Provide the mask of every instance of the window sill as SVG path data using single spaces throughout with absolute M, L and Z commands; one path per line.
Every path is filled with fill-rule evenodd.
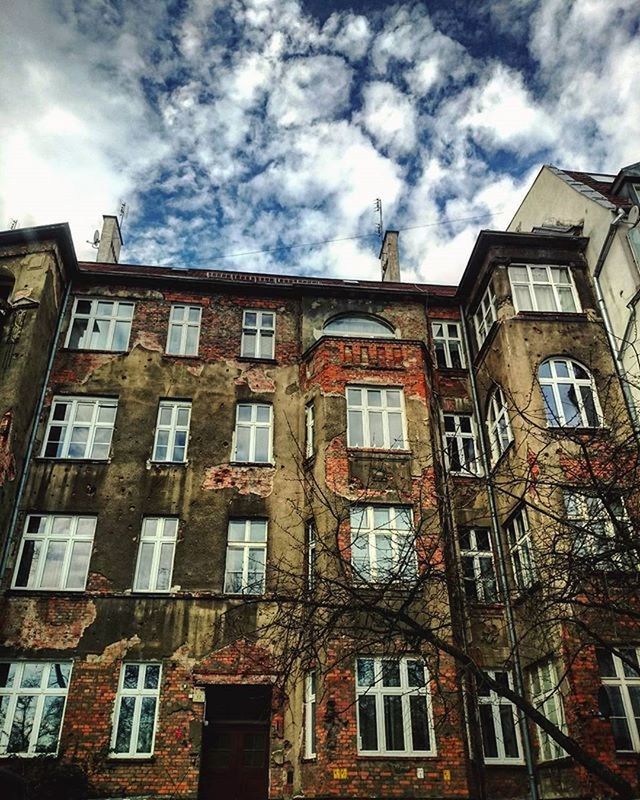
M 570 320 L 581 321 L 585 321 L 589 318 L 585 312 L 577 311 L 568 312 L 556 311 L 546 311 L 522 310 L 516 312 L 516 317 L 525 320 L 552 321 L 565 321 Z
M 438 372 L 446 375 L 452 377 L 468 377 L 468 369 L 465 367 L 453 367 L 441 366 L 436 364 L 435 367 Z
M 23 595 L 27 593 L 38 596 L 49 596 L 54 593 L 58 596 L 62 596 L 66 595 L 77 596 L 86 592 L 86 587 L 78 589 L 60 588 L 23 587 L 11 586 L 7 591 L 8 594 L 15 593 L 19 595 Z
M 66 347 L 60 348 L 60 352 L 77 353 L 100 354 L 106 354 L 121 355 L 128 354 L 131 350 L 128 348 L 123 350 L 105 349 L 83 348 L 77 348 Z
M 485 758 L 484 761 L 484 765 L 487 767 L 525 767 L 525 762 L 523 758 L 510 760 L 504 759 L 498 759 L 494 760 Z
M 185 354 L 181 354 L 164 352 L 163 351 L 162 356 L 163 359 L 175 359 L 187 361 L 197 361 L 201 359 L 199 353 L 189 355 Z
M 383 448 L 347 447 L 347 454 L 352 457 L 367 458 L 373 457 L 383 459 L 395 458 L 397 460 L 406 460 L 412 457 L 413 453 L 412 450 L 403 448 L 391 449 Z
M 455 478 L 460 478 L 476 480 L 484 478 L 484 473 L 475 473 L 464 471 L 455 471 L 447 470 L 448 476 Z
M 142 754 L 138 755 L 134 754 L 121 754 L 109 753 L 108 758 L 109 761 L 114 763 L 125 762 L 129 762 L 133 761 L 138 762 L 142 761 L 149 762 L 155 761 L 155 756 L 152 754 Z
M 551 425 L 547 424 L 546 429 L 547 431 L 556 435 L 565 437 L 571 434 L 575 434 L 579 436 L 593 436 L 599 434 L 603 435 L 609 432 L 609 428 L 604 425 L 590 427 L 562 425 Z
M 395 752 L 387 753 L 371 753 L 371 754 L 359 752 L 356 757 L 356 760 L 364 760 L 369 761 L 373 760 L 386 761 L 399 759 L 408 760 L 420 760 L 434 758 L 438 758 L 438 753 L 434 751 L 428 751 L 430 752 L 408 753 Z
M 37 456 L 33 460 L 38 463 L 53 463 L 76 464 L 89 464 L 102 465 L 111 463 L 111 457 L 104 459 L 94 459 L 72 458 L 57 457 Z
M 229 462 L 229 466 L 236 467 L 275 467 L 275 462 L 270 461 L 268 462 L 249 462 L 235 461 L 233 460 Z
M 0 753 L 0 759 L 31 759 L 35 758 L 42 759 L 53 759 L 58 757 L 58 749 L 56 752 L 50 753 L 27 753 L 21 752 L 7 753 L 9 752 Z
M 149 459 L 147 463 L 149 467 L 180 467 L 184 468 L 189 466 L 189 460 L 184 461 L 180 462 L 174 461 L 157 461 Z
M 237 357 L 237 361 L 244 362 L 252 362 L 264 364 L 269 364 L 276 365 L 277 361 L 275 357 L 269 358 L 246 356 L 241 355 Z

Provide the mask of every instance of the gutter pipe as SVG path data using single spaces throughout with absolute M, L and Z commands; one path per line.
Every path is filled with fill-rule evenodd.
M 511 602 L 506 571 L 506 556 L 503 547 L 496 499 L 488 453 L 486 430 L 481 412 L 474 368 L 470 358 L 469 338 L 465 310 L 460 305 L 460 317 L 465 349 L 469 360 L 469 374 L 474 413 L 478 423 L 480 452 L 484 475 L 484 479 L 489 502 L 491 522 L 491 537 L 498 567 L 498 580 L 506 614 L 507 632 L 512 655 L 515 691 L 522 696 L 526 696 L 524 677 L 520 658 L 517 633 L 513 608 Z M 529 728 L 525 718 L 520 717 L 520 724 L 529 790 L 530 800 L 541 800 L 536 779 L 533 752 Z

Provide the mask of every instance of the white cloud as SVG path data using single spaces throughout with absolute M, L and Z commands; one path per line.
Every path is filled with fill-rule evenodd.
M 361 117 L 364 127 L 372 136 L 378 147 L 387 148 L 396 153 L 408 152 L 416 144 L 416 110 L 409 97 L 387 82 L 373 82 L 365 86 L 363 92 L 364 106 Z

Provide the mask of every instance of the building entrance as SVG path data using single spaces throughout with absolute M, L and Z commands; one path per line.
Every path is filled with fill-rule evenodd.
M 268 794 L 269 758 L 269 733 L 271 694 L 271 687 L 259 685 L 245 686 L 214 686 L 206 689 L 206 724 L 203 732 L 199 796 L 200 800 L 267 800 Z

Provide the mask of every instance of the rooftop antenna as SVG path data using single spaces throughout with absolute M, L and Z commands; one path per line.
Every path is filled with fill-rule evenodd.
M 85 240 L 95 249 L 99 248 L 100 237 L 100 233 L 98 229 L 97 228 L 94 232 L 92 240 Z
M 12 218 L 11 217 L 10 222 L 9 230 L 14 230 L 17 228 L 18 222 L 18 218 Z
M 381 198 L 376 198 L 374 206 L 374 210 L 378 213 L 378 221 L 376 225 L 376 231 L 379 238 L 382 238 L 383 228 L 382 202 Z
M 118 217 L 119 215 L 119 223 L 121 230 L 125 220 L 128 216 L 129 211 L 129 207 L 125 201 L 120 202 L 119 212 Z

